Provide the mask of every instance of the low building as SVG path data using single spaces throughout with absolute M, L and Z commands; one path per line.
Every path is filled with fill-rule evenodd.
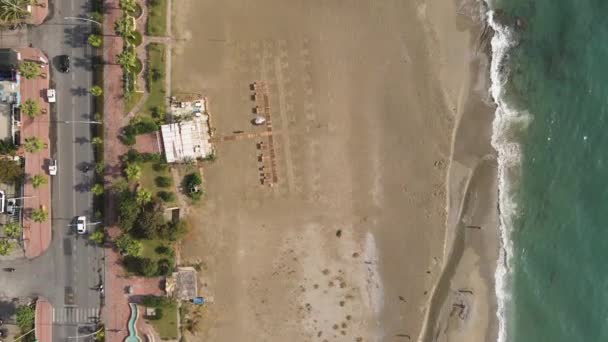
M 178 267 L 177 272 L 174 272 L 171 277 L 166 280 L 166 291 L 168 296 L 185 301 L 189 301 L 198 296 L 197 281 L 197 271 L 192 267 Z
M 168 124 L 161 126 L 161 133 L 166 161 L 169 163 L 186 162 L 198 159 L 203 159 L 208 157 L 213 154 L 212 146 L 210 142 L 209 128 L 207 115 L 202 115 L 191 120 Z

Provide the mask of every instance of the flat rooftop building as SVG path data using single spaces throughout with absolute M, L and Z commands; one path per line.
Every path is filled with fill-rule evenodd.
M 204 114 L 191 120 L 174 123 L 161 126 L 161 133 L 166 160 L 168 163 L 185 162 L 192 160 L 205 158 L 209 156 L 213 153 L 212 146 L 210 142 L 208 123 L 208 116 Z

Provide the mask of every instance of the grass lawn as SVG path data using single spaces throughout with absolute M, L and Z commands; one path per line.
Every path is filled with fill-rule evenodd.
M 124 111 L 125 113 L 129 113 L 138 102 L 139 102 L 143 95 L 143 93 L 139 92 L 132 92 L 130 96 L 125 96 L 124 101 Z
M 158 247 L 162 245 L 168 246 L 168 243 L 161 240 L 155 239 L 143 239 L 145 240 L 140 240 L 143 246 L 142 257 L 149 258 L 154 261 L 158 261 L 159 259 L 166 258 L 166 255 L 159 254 L 154 250 Z
M 165 68 L 166 52 L 166 48 L 164 44 L 154 43 L 150 43 L 147 47 L 147 78 L 146 80 L 149 94 L 139 114 L 148 116 L 160 121 L 164 121 L 164 114 L 166 113 L 165 102 L 166 95 L 165 84 L 165 78 L 166 72 Z
M 178 334 L 178 324 L 177 326 L 178 311 L 177 304 L 172 302 L 166 305 L 161 306 L 163 313 L 162 319 L 157 320 L 150 320 L 149 323 L 153 326 L 155 330 L 160 336 L 162 340 L 169 339 L 176 339 Z
M 155 179 L 159 176 L 163 176 L 171 178 L 171 174 L 169 170 L 161 171 L 155 171 L 153 167 L 154 163 L 150 162 L 145 163 L 141 163 L 141 173 L 140 182 L 144 188 L 150 191 L 153 195 L 157 195 L 158 191 L 164 191 L 176 193 L 176 184 L 172 184 L 171 186 L 165 188 L 157 186 Z M 177 201 L 173 201 L 169 202 L 163 202 L 166 207 L 173 207 L 178 205 Z
M 148 3 L 148 16 L 146 30 L 148 35 L 155 36 L 162 36 L 166 35 L 166 27 L 167 25 L 166 20 L 167 0 L 149 0 Z

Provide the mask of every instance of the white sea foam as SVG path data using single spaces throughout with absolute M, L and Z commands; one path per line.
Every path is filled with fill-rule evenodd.
M 510 238 L 510 232 L 517 213 L 517 205 L 514 199 L 516 189 L 514 184 L 519 178 L 521 163 L 521 149 L 517 138 L 527 126 L 531 117 L 527 112 L 515 109 L 506 102 L 505 95 L 505 85 L 508 79 L 509 72 L 508 67 L 509 52 L 516 42 L 516 34 L 512 28 L 502 25 L 495 20 L 494 12 L 490 11 L 487 16 L 488 22 L 495 32 L 491 41 L 492 52 L 490 73 L 491 79 L 490 92 L 497 106 L 493 123 L 492 146 L 498 151 L 498 170 L 500 221 L 500 242 L 501 248 L 495 276 L 497 303 L 497 316 L 499 324 L 498 342 L 507 342 L 507 305 L 510 300 L 510 294 L 509 283 L 511 266 L 510 261 L 512 254 L 512 242 Z

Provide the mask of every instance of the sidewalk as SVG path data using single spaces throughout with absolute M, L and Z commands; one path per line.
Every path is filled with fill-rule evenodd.
M 53 317 L 52 316 L 53 308 L 51 304 L 43 297 L 39 297 L 36 303 L 35 318 L 35 335 L 36 339 L 40 342 L 52 342 L 52 327 L 53 323 L 52 321 Z
M 49 105 L 44 96 L 45 91 L 49 86 L 49 71 L 47 65 L 41 71 L 46 74 L 46 78 L 40 77 L 29 80 L 21 77 L 20 84 L 21 102 L 31 99 L 37 101 L 43 114 L 34 119 L 22 117 L 21 137 L 22 143 L 29 137 L 39 137 L 47 147 L 36 153 L 29 153 L 24 151 L 26 179 L 32 175 L 41 174 L 49 178 L 47 165 L 50 159 L 49 138 Z M 52 219 L 51 215 L 50 178 L 46 185 L 41 185 L 38 189 L 34 189 L 30 182 L 26 181 L 23 188 L 24 192 L 23 196 L 28 198 L 23 201 L 23 223 L 25 254 L 30 259 L 39 256 L 49 247 L 51 239 L 51 225 Z M 20 54 L 21 60 L 37 60 L 41 57 L 48 59 L 40 50 L 32 48 L 21 48 L 16 49 Z M 47 220 L 41 223 L 34 222 L 30 217 L 32 211 L 39 208 L 44 208 L 48 214 Z

